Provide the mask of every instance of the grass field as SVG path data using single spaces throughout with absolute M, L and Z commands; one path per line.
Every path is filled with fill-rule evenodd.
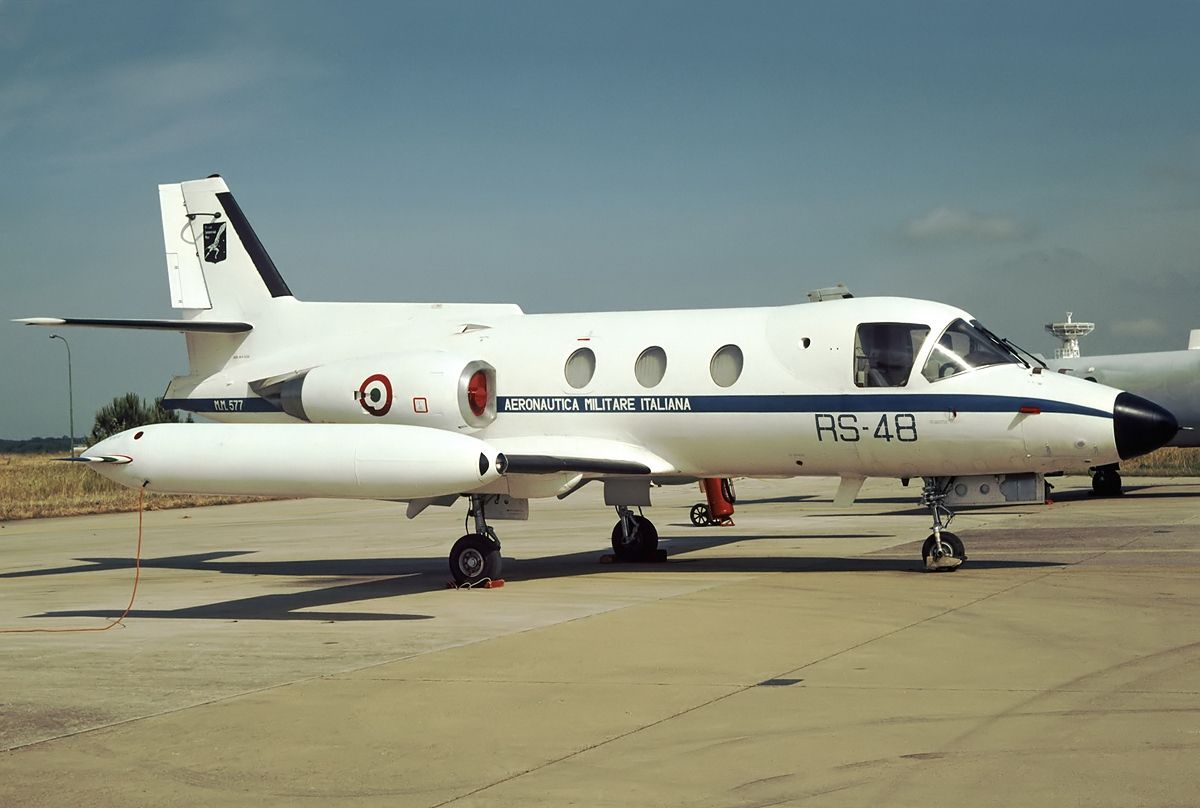
M 1129 475 L 1156 476 L 1200 476 L 1200 448 L 1183 448 L 1167 447 L 1130 461 L 1121 464 L 1122 474 Z
M 137 509 L 138 491 L 119 486 L 87 468 L 84 464 L 56 462 L 53 455 L 0 455 L 0 521 L 45 517 L 133 511 Z M 1200 449 L 1164 448 L 1143 457 L 1122 464 L 1122 474 L 1138 476 L 1200 476 Z M 151 510 L 253 501 L 261 498 L 176 495 L 148 493 L 145 508 Z
M 44 517 L 135 511 L 138 506 L 138 491 L 115 484 L 79 463 L 57 462 L 54 455 L 9 454 L 0 456 L 0 521 Z M 144 507 L 150 510 L 250 501 L 258 498 L 197 496 L 148 493 Z

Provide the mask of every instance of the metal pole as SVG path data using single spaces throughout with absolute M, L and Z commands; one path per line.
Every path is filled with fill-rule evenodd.
M 71 457 L 75 456 L 74 452 L 75 442 L 73 410 L 73 390 L 71 353 L 69 343 L 66 338 L 56 334 L 50 334 L 49 339 L 58 339 L 62 341 L 66 347 L 68 360 L 68 392 L 69 396 L 70 450 Z

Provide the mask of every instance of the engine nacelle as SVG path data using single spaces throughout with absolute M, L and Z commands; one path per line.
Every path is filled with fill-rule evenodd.
M 460 431 L 481 429 L 496 418 L 496 371 L 489 363 L 444 353 L 431 352 L 416 354 L 396 354 L 355 359 L 317 367 L 283 383 L 279 391 L 279 402 L 284 412 L 298 419 L 319 423 L 359 423 L 363 421 L 422 426 Z

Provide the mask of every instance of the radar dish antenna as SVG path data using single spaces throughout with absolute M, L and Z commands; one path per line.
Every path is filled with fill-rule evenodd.
M 1061 347 L 1055 350 L 1054 359 L 1072 359 L 1081 357 L 1079 339 L 1091 333 L 1095 328 L 1095 324 L 1088 322 L 1076 322 L 1072 321 L 1073 312 L 1067 312 L 1067 318 L 1065 322 L 1045 324 L 1045 329 L 1061 341 Z

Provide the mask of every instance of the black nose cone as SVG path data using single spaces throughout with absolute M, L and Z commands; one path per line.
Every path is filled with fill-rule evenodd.
M 1168 410 L 1148 400 L 1127 392 L 1122 392 L 1117 396 L 1114 406 L 1114 431 L 1116 446 L 1121 459 L 1129 459 L 1152 451 L 1164 445 L 1174 437 L 1179 429 L 1178 421 Z

